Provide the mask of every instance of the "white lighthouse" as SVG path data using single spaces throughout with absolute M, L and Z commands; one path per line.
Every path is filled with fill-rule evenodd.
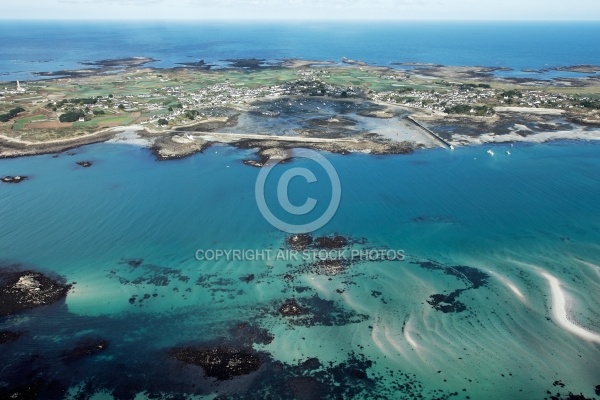
M 25 92 L 25 88 L 21 87 L 20 83 L 17 79 L 17 92 Z

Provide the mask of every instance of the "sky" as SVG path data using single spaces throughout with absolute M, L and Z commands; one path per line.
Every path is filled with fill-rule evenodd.
M 331 0 L 327 1 L 313 0 L 19 0 L 3 3 L 1 19 L 66 19 L 181 20 L 220 20 L 224 19 L 237 20 L 317 20 L 321 19 L 330 20 L 600 20 L 600 1 L 596 0 L 403 0 Z

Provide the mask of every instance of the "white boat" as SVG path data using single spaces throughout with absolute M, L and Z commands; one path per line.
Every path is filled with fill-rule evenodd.
M 494 152 L 490 149 L 486 152 L 491 156 L 494 156 Z
M 506 153 L 508 155 L 510 155 L 511 154 L 509 150 L 507 150 Z
M 450 145 L 450 149 L 453 150 L 456 148 L 452 145 Z

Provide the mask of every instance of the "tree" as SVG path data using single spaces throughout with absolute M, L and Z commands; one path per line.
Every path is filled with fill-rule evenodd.
M 473 114 L 479 116 L 493 115 L 495 112 L 493 108 L 485 105 L 477 106 L 473 105 L 473 106 L 465 104 L 461 104 L 445 108 L 445 112 L 449 114 Z
M 25 111 L 25 109 L 21 107 L 16 107 L 5 114 L 1 114 L 0 117 L 0 122 L 7 122 L 14 118 L 20 113 Z
M 168 125 L 168 120 L 167 120 L 163 118 L 162 118 L 158 120 L 158 125 L 161 126 Z
M 67 112 L 60 115 L 59 120 L 60 122 L 65 123 L 73 122 L 77 121 L 81 118 L 85 117 L 85 113 L 80 110 L 72 110 Z
M 514 89 L 512 89 L 501 93 L 500 95 L 504 97 L 512 98 L 513 97 L 517 97 L 522 98 L 523 94 L 518 90 Z
M 119 104 L 118 108 L 123 111 L 125 110 L 125 106 L 123 104 Z
M 196 118 L 199 114 L 200 113 L 196 110 L 188 110 L 185 112 L 185 116 L 189 119 L 192 120 L 196 119 Z

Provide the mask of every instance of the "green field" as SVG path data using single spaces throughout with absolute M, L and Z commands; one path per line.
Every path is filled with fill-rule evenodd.
M 90 121 L 80 122 L 74 122 L 72 126 L 74 127 L 89 128 L 94 128 L 109 124 L 128 125 L 132 123 L 136 118 L 130 115 L 110 115 L 106 116 L 96 117 Z
M 32 117 L 22 118 L 15 121 L 12 127 L 13 130 L 20 130 L 24 128 L 28 123 L 36 121 L 42 121 L 47 120 L 47 117 L 43 115 L 38 115 Z

